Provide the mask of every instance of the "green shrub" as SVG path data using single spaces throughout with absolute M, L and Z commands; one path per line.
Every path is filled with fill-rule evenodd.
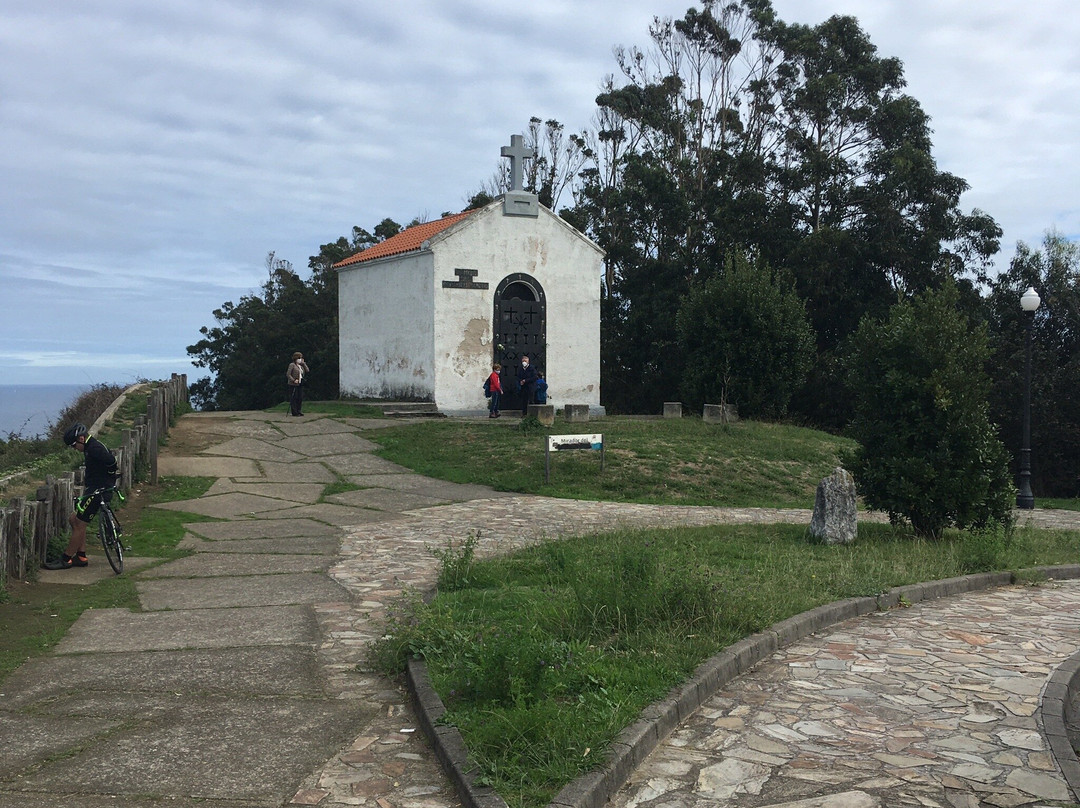
M 805 309 L 792 284 L 784 284 L 768 266 L 754 266 L 742 255 L 728 261 L 722 272 L 688 294 L 678 310 L 677 321 L 681 344 L 687 347 L 681 394 L 694 411 L 706 403 L 735 403 L 741 417 L 764 418 L 783 416 L 794 393 L 802 385 L 813 360 L 814 338 Z
M 99 383 L 82 393 L 61 411 L 56 420 L 51 423 L 50 436 L 59 440 L 70 425 L 78 421 L 90 427 L 125 390 L 123 385 Z M 145 412 L 145 398 L 141 412 Z
M 546 428 L 535 415 L 531 415 L 522 419 L 518 424 L 518 428 L 523 435 L 530 435 L 545 431 Z
M 973 327 L 959 309 L 957 288 L 951 282 L 940 290 L 928 292 L 914 300 L 897 303 L 885 321 L 863 320 L 854 337 L 848 365 L 848 382 L 855 394 L 855 415 L 850 434 L 859 444 L 851 460 L 859 491 L 870 508 L 887 512 L 894 523 L 907 520 L 917 534 L 938 539 L 945 527 L 976 528 L 1009 521 L 1014 494 L 1008 470 L 1008 458 L 988 415 L 987 395 L 990 383 L 984 369 L 989 350 L 985 326 Z

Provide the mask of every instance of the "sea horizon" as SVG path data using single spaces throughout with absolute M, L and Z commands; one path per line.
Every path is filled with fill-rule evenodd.
M 12 434 L 27 439 L 44 435 L 66 407 L 75 401 L 79 394 L 93 386 L 88 384 L 22 384 L 0 385 L 0 439 L 5 440 Z

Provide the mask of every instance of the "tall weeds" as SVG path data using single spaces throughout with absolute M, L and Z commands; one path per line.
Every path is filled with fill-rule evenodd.
M 63 432 L 73 423 L 80 422 L 89 427 L 125 389 L 123 385 L 106 384 L 102 383 L 94 386 L 80 394 L 60 411 L 49 423 L 48 429 L 44 435 L 27 438 L 15 433 L 9 433 L 6 439 L 0 437 L 0 478 L 8 473 L 28 467 L 55 455 L 62 455 L 65 447 L 62 441 Z

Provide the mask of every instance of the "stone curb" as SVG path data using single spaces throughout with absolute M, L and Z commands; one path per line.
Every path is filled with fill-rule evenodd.
M 415 703 L 421 728 L 429 740 L 441 765 L 452 781 L 465 806 L 469 808 L 507 808 L 505 801 L 491 788 L 477 783 L 475 769 L 469 764 L 465 745 L 459 730 L 452 726 L 442 726 L 437 723 L 446 711 L 441 699 L 431 685 L 425 662 L 419 659 L 409 659 L 406 668 L 407 688 Z
M 1068 731 L 1069 713 L 1080 692 L 1080 651 L 1060 664 L 1050 676 L 1040 695 L 1039 708 L 1040 725 L 1056 763 L 1074 797 L 1080 797 L 1080 762 Z M 1056 578 L 1076 578 L 1075 567 L 1056 568 Z
M 766 630 L 735 643 L 701 664 L 689 681 L 675 689 L 665 698 L 645 708 L 638 720 L 622 730 L 611 745 L 606 766 L 570 781 L 554 798 L 548 808 L 602 808 L 627 781 L 637 766 L 679 725 L 719 689 L 778 650 L 805 637 L 847 619 L 946 596 L 1010 585 L 1018 580 L 1016 573 L 995 571 L 899 587 L 875 597 L 850 598 L 821 606 L 776 623 Z M 506 808 L 506 803 L 493 789 L 476 784 L 475 768 L 470 765 L 461 735 L 455 727 L 437 725 L 446 709 L 430 683 L 425 663 L 419 658 L 407 663 L 406 678 L 423 729 L 444 768 L 456 786 L 465 808 Z M 1049 747 L 1073 794 L 1080 797 L 1080 763 L 1066 732 L 1066 708 L 1080 690 L 1080 652 L 1061 664 L 1050 677 L 1039 700 L 1042 725 Z M 1080 578 L 1080 565 L 1063 565 L 1022 571 L 1060 580 Z

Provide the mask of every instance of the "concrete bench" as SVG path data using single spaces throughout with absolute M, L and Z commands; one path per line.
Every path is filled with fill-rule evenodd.
M 727 404 L 705 404 L 703 411 L 703 423 L 720 424 L 733 423 L 738 421 L 738 414 L 736 409 L 733 405 Z
M 555 409 L 553 404 L 530 404 L 528 407 L 528 416 L 537 418 L 540 423 L 545 426 L 553 426 L 555 418 Z
M 564 406 L 563 416 L 567 422 L 587 422 L 590 420 L 589 405 L 585 404 L 568 404 Z

